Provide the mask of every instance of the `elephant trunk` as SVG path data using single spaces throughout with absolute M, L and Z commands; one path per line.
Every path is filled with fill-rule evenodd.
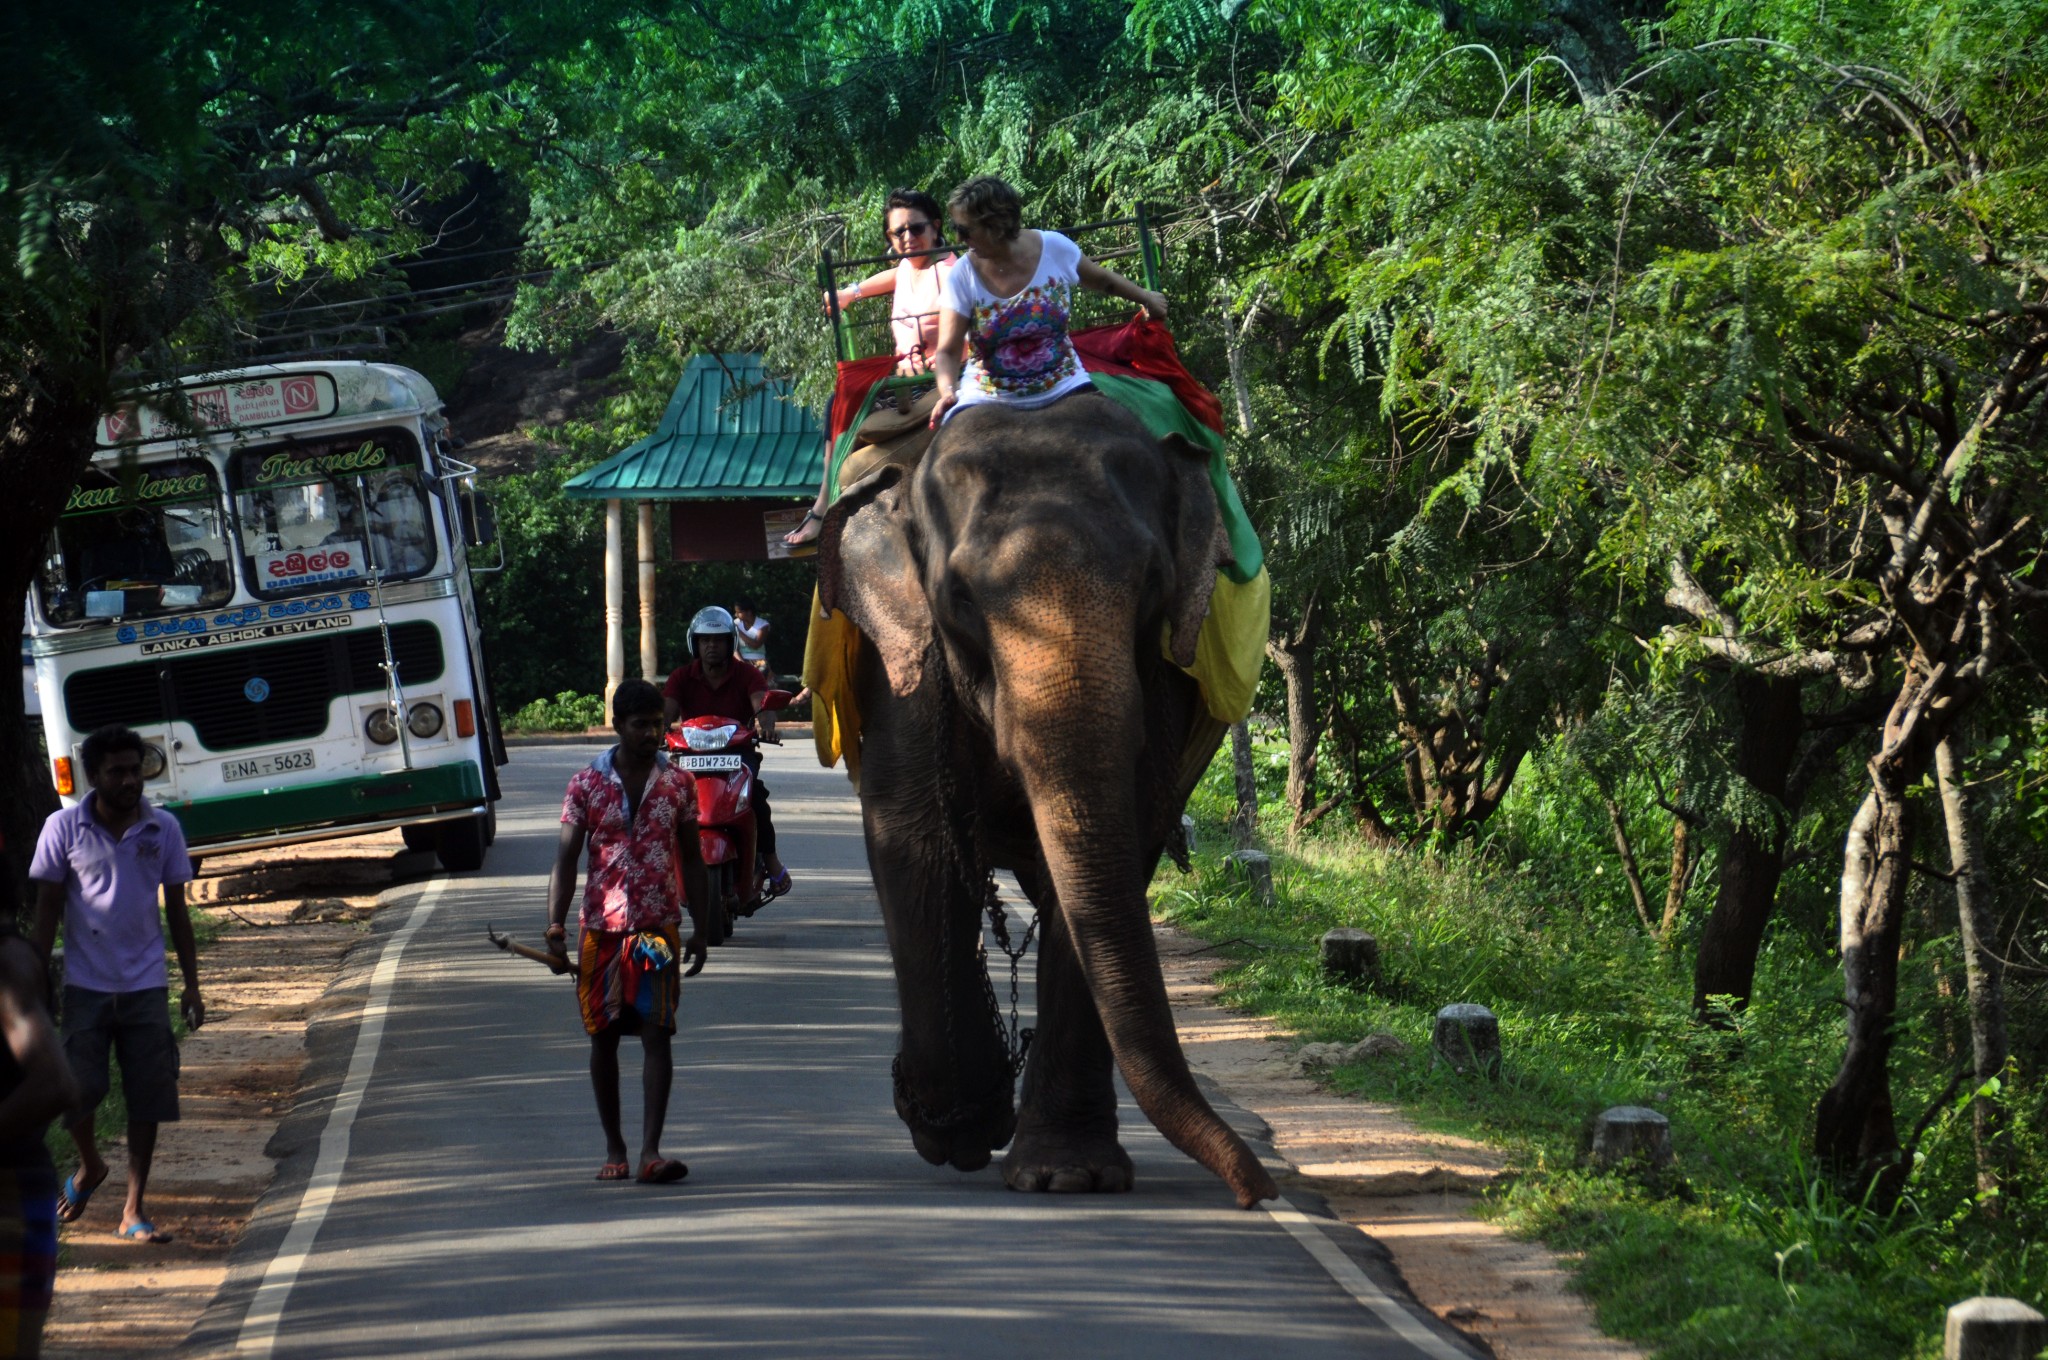
M 1247 1209 L 1279 1192 L 1270 1176 L 1237 1134 L 1220 1118 L 1197 1088 L 1180 1047 L 1151 928 L 1145 893 L 1150 866 L 1145 862 L 1135 767 L 1145 757 L 1140 688 L 1133 667 L 1097 636 L 1052 646 L 1034 639 L 1030 665 L 998 666 L 1000 729 L 1009 740 L 1004 756 L 1025 783 L 1046 868 L 1119 1070 L 1145 1116 L 1173 1144 L 1224 1181 Z M 1045 659 L 1060 654 L 1072 661 L 1048 666 Z

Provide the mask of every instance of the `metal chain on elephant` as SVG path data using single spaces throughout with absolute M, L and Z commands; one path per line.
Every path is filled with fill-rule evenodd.
M 1007 1029 L 1007 1043 L 1012 1074 L 1021 1073 L 1031 1043 L 1035 1036 L 1035 1028 L 1020 1028 L 1019 1006 L 1021 961 L 1030 948 L 1038 931 L 1039 919 L 1035 913 L 1021 940 L 1013 948 L 1000 892 L 992 872 L 985 876 L 985 911 L 992 934 L 1009 961 L 1010 985 L 1010 1011 Z M 988 988 L 991 1005 L 997 1004 L 991 983 Z M 997 1027 L 1003 1028 L 999 1005 L 996 1010 Z

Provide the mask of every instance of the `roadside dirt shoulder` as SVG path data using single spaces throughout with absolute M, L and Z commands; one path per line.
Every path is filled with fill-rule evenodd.
M 396 832 L 206 860 L 188 899 L 211 916 L 217 933 L 201 950 L 201 982 L 209 1022 L 181 1045 L 180 1121 L 163 1127 L 148 1192 L 149 1215 L 174 1241 L 162 1246 L 130 1245 L 115 1238 L 126 1184 L 125 1143 L 116 1139 L 104 1149 L 112 1170 L 80 1221 L 62 1229 L 56 1297 L 45 1339 L 46 1356 L 147 1358 L 177 1349 L 225 1279 L 228 1257 L 274 1172 L 266 1148 L 293 1099 L 306 1058 L 305 1032 L 344 956 L 363 937 L 379 893 L 394 883 L 394 869 L 408 862 Z M 74 1169 L 74 1157 L 60 1158 L 60 1176 Z
M 1392 1106 L 1339 1096 L 1298 1073 L 1287 1041 L 1295 1036 L 1268 1021 L 1218 1007 L 1213 975 L 1224 965 L 1199 941 L 1163 925 L 1154 931 L 1183 1046 L 1191 1064 L 1272 1128 L 1274 1145 L 1290 1166 L 1276 1175 L 1323 1196 L 1340 1216 L 1384 1245 L 1420 1303 L 1459 1329 L 1486 1342 L 1502 1360 L 1640 1360 L 1642 1352 L 1599 1333 L 1562 1260 L 1539 1244 L 1518 1240 L 1476 1217 L 1477 1194 L 1502 1176 L 1506 1166 L 1497 1152 L 1478 1142 L 1419 1130 Z

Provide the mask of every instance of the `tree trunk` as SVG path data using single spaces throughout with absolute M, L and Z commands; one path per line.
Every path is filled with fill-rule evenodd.
M 1285 798 L 1298 824 L 1313 811 L 1318 744 L 1322 733 L 1315 699 L 1314 668 L 1320 630 L 1319 607 L 1311 600 L 1297 628 L 1268 644 L 1268 653 L 1282 674 L 1286 698 L 1289 746 L 1289 765 Z
M 1230 728 L 1236 807 L 1229 827 L 1235 849 L 1249 849 L 1256 838 L 1258 806 L 1253 748 L 1246 721 L 1239 721 Z
M 1603 793 L 1602 798 L 1608 813 L 1612 835 L 1635 910 L 1646 932 L 1654 934 L 1656 927 L 1650 912 L 1647 892 L 1633 847 L 1628 835 L 1623 809 L 1613 796 Z
M 1670 949 L 1696 862 L 1693 858 L 1690 841 L 1690 824 L 1684 815 L 1674 815 L 1672 819 L 1672 845 L 1670 873 L 1662 916 L 1656 931 L 1656 936 L 1661 947 Z
M 1711 997 L 1730 996 L 1737 1010 L 1746 1005 L 1752 993 L 1757 955 L 1775 903 L 1775 893 L 1783 868 L 1783 824 L 1774 808 L 1774 824 L 1767 829 L 1741 825 L 1733 830 L 1722 862 L 1716 903 L 1702 929 L 1696 961 L 1693 1005 L 1696 1015 L 1711 1017 Z M 1733 681 L 1742 723 L 1736 746 L 1735 772 L 1763 796 L 1782 806 L 1803 725 L 1799 681 L 1738 672 Z
M 1935 760 L 1951 858 L 1967 981 L 1974 1084 L 1979 1087 L 2003 1074 L 2010 1052 L 2003 989 L 2003 964 L 1996 951 L 1997 924 L 1975 811 L 1964 776 L 1960 736 L 1953 731 L 1936 746 Z M 1997 1215 L 1999 1188 L 2009 1169 L 2010 1153 L 2000 1103 L 1980 1097 L 1972 1105 L 1978 1186 L 1984 1213 Z
M 0 422 L 0 482 L 7 490 L 0 502 L 0 635 L 19 639 L 23 630 L 22 608 L 41 561 L 48 535 L 93 451 L 93 429 L 101 405 L 92 395 L 71 389 L 55 374 L 34 371 L 18 382 L 0 382 L 8 414 Z M 25 718 L 19 685 L 0 685 L 0 837 L 4 837 L 8 873 L 25 892 L 27 871 L 43 819 L 58 806 L 50 770 Z
M 1888 1066 L 1896 1004 L 1899 943 L 1911 872 L 1912 810 L 1896 778 L 1876 778 L 1852 822 L 1845 847 L 1840 900 L 1842 966 L 1847 1013 L 1847 1045 L 1840 1069 L 1816 1109 L 1815 1152 L 1839 1174 L 1865 1186 L 1875 1182 L 1878 1205 L 1889 1208 L 1902 1181 Z

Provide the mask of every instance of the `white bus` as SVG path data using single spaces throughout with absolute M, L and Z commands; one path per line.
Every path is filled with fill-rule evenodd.
M 27 638 L 57 793 L 70 805 L 86 792 L 79 751 L 86 734 L 120 723 L 143 734 L 148 795 L 179 818 L 195 856 L 401 827 L 413 849 L 434 848 L 448 870 L 479 869 L 494 831 L 503 749 L 486 679 L 468 553 L 495 537 L 471 467 L 450 456 L 441 401 L 421 375 L 391 364 L 283 363 L 182 381 L 178 399 L 147 393 L 99 421 L 98 452 L 52 533 L 27 609 Z

